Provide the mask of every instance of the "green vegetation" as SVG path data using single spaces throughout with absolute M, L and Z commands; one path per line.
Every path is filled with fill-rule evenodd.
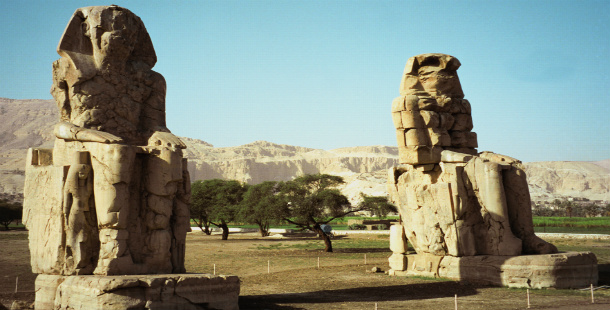
M 9 230 L 9 226 L 15 221 L 20 220 L 22 216 L 22 212 L 23 208 L 21 204 L 17 203 L 12 203 L 4 199 L 0 199 L 0 225 L 4 226 L 5 230 Z
M 329 231 L 325 225 L 332 223 L 341 223 L 342 229 L 346 229 L 345 222 L 337 221 L 347 215 L 361 211 L 368 211 L 377 216 L 384 217 L 391 211 L 396 211 L 396 207 L 389 203 L 386 197 L 371 197 L 362 195 L 362 202 L 357 206 L 353 207 L 345 196 L 336 187 L 344 182 L 342 177 L 323 174 L 301 176 L 288 182 L 264 182 L 257 185 L 249 186 L 234 180 L 223 180 L 217 179 L 202 181 L 197 181 L 192 184 L 190 209 L 192 222 L 208 235 L 210 223 L 223 229 L 223 240 L 227 239 L 229 233 L 228 228 L 229 223 L 237 224 L 256 225 L 262 236 L 267 236 L 270 225 L 291 224 L 288 228 L 305 229 L 316 232 L 320 238 L 324 240 L 326 252 L 332 252 L 332 244 L 329 237 Z
M 280 192 L 285 198 L 284 212 L 281 213 L 286 217 L 282 219 L 302 229 L 308 229 L 316 232 L 325 244 L 324 252 L 333 252 L 332 243 L 329 236 L 323 226 L 330 223 L 334 220 L 359 211 L 368 211 L 378 216 L 385 217 L 390 211 L 396 211 L 395 207 L 389 203 L 385 197 L 374 197 L 362 196 L 362 201 L 358 206 L 352 207 L 347 199 L 336 187 L 344 182 L 342 177 L 324 174 L 317 174 L 313 175 L 305 175 L 284 183 L 280 187 Z
M 198 181 L 194 182 L 191 187 L 191 206 L 190 204 L 191 219 L 207 234 L 209 234 L 209 225 L 211 224 L 221 228 L 223 232 L 222 239 L 226 240 L 229 234 L 228 227 L 228 223 L 234 221 L 238 213 L 240 204 L 247 189 L 245 184 L 244 186 L 237 181 L 231 180 L 211 179 L 213 180 Z
M 542 226 L 551 227 L 582 227 L 586 228 L 597 227 L 606 227 L 610 228 L 610 217 L 590 217 L 586 218 L 578 217 L 533 217 L 534 226 L 544 227 Z
M 535 230 L 537 232 L 568 233 L 604 234 L 610 234 L 610 217 L 546 217 L 534 216 L 533 219 Z
M 532 204 L 532 212 L 534 216 L 555 217 L 589 217 L 610 216 L 610 204 L 600 204 L 588 201 L 575 201 L 554 199 L 556 200 L 551 203 Z
M 268 236 L 270 225 L 276 225 L 280 223 L 285 211 L 283 198 L 279 193 L 279 189 L 280 183 L 271 181 L 267 181 L 259 184 L 250 186 L 244 195 L 242 203 L 238 213 L 238 218 L 244 222 L 254 224 L 257 226 L 262 237 Z

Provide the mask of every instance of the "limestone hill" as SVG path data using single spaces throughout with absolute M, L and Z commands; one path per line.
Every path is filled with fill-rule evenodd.
M 347 182 L 342 191 L 354 202 L 362 192 L 371 195 L 385 195 L 386 170 L 397 163 L 398 152 L 396 147 L 384 146 L 362 146 L 323 150 L 296 146 L 276 144 L 265 141 L 256 141 L 245 145 L 230 147 L 216 147 L 199 139 L 183 138 L 188 147 L 185 153 L 189 161 L 189 169 L 192 180 L 219 178 L 233 179 L 253 184 L 268 180 L 285 181 L 306 173 L 326 173 L 343 176 Z M 53 100 L 17 100 L 0 98 L 0 193 L 21 193 L 23 189 L 25 158 L 26 150 L 30 147 L 52 147 L 53 143 L 52 127 L 58 121 L 58 113 Z M 548 200 L 566 197 L 580 197 L 589 199 L 610 201 L 610 159 L 597 162 L 534 162 L 525 164 L 532 195 L 535 199 Z

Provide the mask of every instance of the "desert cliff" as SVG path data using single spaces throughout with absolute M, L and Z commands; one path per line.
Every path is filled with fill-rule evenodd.
M 346 182 L 342 190 L 354 203 L 362 192 L 369 195 L 385 195 L 386 169 L 398 163 L 398 147 L 382 146 L 361 146 L 324 150 L 259 141 L 240 146 L 228 147 L 216 147 L 201 140 L 183 137 L 183 141 L 188 145 L 185 154 L 189 161 L 189 169 L 192 180 L 219 178 L 232 179 L 254 184 L 269 180 L 284 181 L 302 174 L 313 173 L 325 173 L 339 175 L 345 178 Z M 0 193 L 22 193 L 23 189 L 26 150 L 30 147 L 53 147 L 52 127 L 58 121 L 58 113 L 53 100 L 19 100 L 0 98 Z M 525 163 L 529 186 L 533 200 L 552 200 L 557 198 L 574 197 L 610 201 L 610 159 L 597 162 L 539 162 Z

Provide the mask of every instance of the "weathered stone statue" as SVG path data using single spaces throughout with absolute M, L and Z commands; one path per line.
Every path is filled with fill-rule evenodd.
M 183 143 L 165 127 L 165 79 L 151 69 L 157 60 L 151 40 L 140 18 L 128 10 L 117 6 L 97 6 L 78 9 L 73 15 L 59 43 L 58 52 L 62 57 L 53 63 L 53 84 L 51 92 L 58 105 L 61 118 L 54 131 L 57 139 L 53 150 L 30 149 L 27 162 L 24 207 L 24 221 L 30 232 L 31 263 L 34 273 L 62 276 L 83 275 L 131 275 L 184 273 L 185 246 L 186 234 L 190 229 L 189 217 L 190 181 L 186 160 L 182 155 Z M 55 296 L 50 287 L 58 287 L 63 281 L 64 291 L 78 290 L 79 285 L 94 283 L 94 278 L 38 277 L 37 286 L 48 288 L 49 294 Z M 153 283 L 169 283 L 179 278 L 174 277 Z M 233 279 L 231 291 L 240 290 Z M 191 287 L 192 292 L 202 291 Z
M 557 247 L 535 236 L 533 228 L 530 197 L 524 170 L 520 161 L 510 157 L 489 152 L 477 153 L 477 137 L 473 130 L 470 103 L 465 99 L 457 73 L 460 63 L 455 57 L 443 54 L 423 54 L 409 58 L 400 85 L 400 95 L 392 102 L 392 115 L 397 134 L 400 165 L 389 170 L 388 190 L 393 201 L 399 208 L 403 226 L 393 228 L 392 235 L 394 254 L 389 260 L 393 270 L 407 270 L 404 242 L 408 239 L 419 255 L 416 259 L 432 272 L 444 257 L 465 257 L 478 255 L 515 256 L 523 254 L 549 254 L 557 252 Z

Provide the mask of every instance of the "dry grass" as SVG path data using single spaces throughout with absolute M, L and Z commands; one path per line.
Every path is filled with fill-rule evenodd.
M 438 279 L 391 277 L 381 273 L 370 273 L 370 269 L 375 266 L 387 269 L 387 258 L 389 254 L 387 236 L 367 235 L 356 235 L 333 240 L 336 253 L 322 253 L 322 242 L 306 235 L 294 235 L 289 238 L 262 238 L 253 234 L 234 234 L 226 241 L 222 241 L 218 235 L 207 236 L 199 232 L 187 235 L 187 271 L 195 273 L 213 273 L 215 264 L 217 274 L 237 274 L 241 280 L 240 309 L 375 309 L 375 303 L 379 309 L 454 309 L 454 295 L 458 295 L 459 309 L 526 309 L 526 290 L 463 285 L 454 281 Z M 30 291 L 34 289 L 34 275 L 30 272 L 26 232 L 1 232 L 0 237 L 0 278 L 0 302 L 8 306 L 16 299 L 33 301 L 33 293 L 14 293 L 15 277 L 19 276 L 19 290 Z M 610 293 L 596 291 L 596 305 L 590 305 L 590 293 L 571 290 L 531 290 L 532 309 L 605 309 L 610 308 Z M 560 241 L 560 248 L 576 247 L 600 251 L 600 261 L 607 261 L 608 249 L 604 243 L 596 241 L 572 242 Z M 363 264 L 365 253 L 367 257 L 367 264 Z M 320 268 L 316 267 L 320 258 Z

